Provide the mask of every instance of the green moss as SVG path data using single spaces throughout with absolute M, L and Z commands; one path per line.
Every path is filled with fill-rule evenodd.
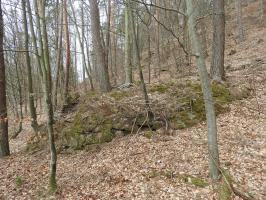
M 147 174 L 148 178 L 154 178 L 160 176 L 160 172 L 155 170 L 153 170 Z
M 106 125 L 102 126 L 100 135 L 99 139 L 99 143 L 111 142 L 113 139 L 115 135 L 114 134 L 112 130 L 112 125 L 110 124 L 104 124 Z
M 82 123 L 82 119 L 80 114 L 79 113 L 75 115 L 73 123 L 70 131 L 72 132 L 70 133 L 77 134 L 81 134 L 84 130 Z
M 144 137 L 149 138 L 147 139 L 151 139 L 154 134 L 154 132 L 152 131 L 147 131 L 144 133 Z
M 152 93 L 156 92 L 161 93 L 166 93 L 169 88 L 169 85 L 163 84 L 158 84 L 160 85 L 155 85 L 151 86 L 150 91 Z
M 21 187 L 23 183 L 23 180 L 21 176 L 18 175 L 15 177 L 15 181 L 16 187 Z
M 134 84 L 138 86 L 142 85 L 141 84 L 141 81 L 139 80 L 135 81 L 133 81 Z
M 32 152 L 40 149 L 41 147 L 40 142 L 38 141 L 29 141 L 28 143 L 27 141 L 26 148 L 26 152 Z
M 168 171 L 170 170 L 164 171 L 153 170 L 147 174 L 148 179 L 149 178 L 164 177 L 170 179 L 174 178 L 174 172 L 172 171 Z
M 174 177 L 174 172 L 172 171 L 164 171 L 163 174 L 163 176 L 169 179 L 175 178 Z
M 221 103 L 228 103 L 232 101 L 232 97 L 229 89 L 224 86 L 224 85 L 218 83 L 214 83 L 211 85 L 212 87 L 213 96 L 216 102 Z
M 175 128 L 180 129 L 190 127 L 206 119 L 205 106 L 203 96 L 201 89 L 201 85 L 193 83 L 190 81 L 186 81 L 186 83 L 182 85 L 182 84 L 178 87 L 183 87 L 186 92 L 187 97 L 181 99 L 178 103 L 179 107 L 178 111 L 169 118 L 171 122 Z M 220 84 L 212 84 L 212 89 L 214 98 L 215 110 L 217 115 L 226 111 L 227 111 L 228 107 L 227 105 L 232 101 L 232 98 L 229 89 Z
M 229 184 L 231 184 L 233 180 L 233 179 L 228 170 L 222 170 L 222 179 L 219 185 L 219 192 L 218 190 L 219 195 L 219 199 L 222 200 L 231 200 L 232 198 L 232 192 Z
M 200 112 L 192 111 L 189 109 L 187 110 L 185 110 L 177 112 L 174 117 L 171 118 L 170 121 L 174 126 L 177 129 L 182 129 L 193 126 L 194 125 L 201 121 L 202 121 L 203 117 L 201 117 L 206 115 L 202 111 Z
M 232 194 L 231 190 L 228 186 L 226 182 L 222 181 L 222 183 L 220 183 L 219 188 L 219 200 L 231 200 L 232 198 Z
M 95 97 L 98 93 L 95 91 L 90 91 L 86 93 L 86 97 L 90 98 L 91 97 Z
M 91 135 L 86 137 L 86 145 L 91 145 L 99 143 L 98 142 L 98 140 L 95 134 L 93 134 Z
M 189 175 L 185 175 L 183 178 L 185 182 L 187 182 L 194 185 L 198 187 L 204 188 L 204 187 L 208 186 L 208 183 L 204 180 L 198 177 L 191 176 Z
M 126 91 L 118 91 L 116 90 L 109 93 L 109 95 L 113 98 L 118 101 L 123 99 L 124 98 L 129 96 L 129 93 Z

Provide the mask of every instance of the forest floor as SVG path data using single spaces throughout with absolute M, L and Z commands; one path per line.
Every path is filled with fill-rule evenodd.
M 49 170 L 49 154 L 47 150 L 39 151 L 32 154 L 25 153 L 26 144 L 32 134 L 29 125 L 24 125 L 24 130 L 16 139 L 10 141 L 12 155 L 0 160 L 0 199 L 105 199 L 137 199 L 141 200 L 148 199 L 154 200 L 159 199 L 178 199 L 182 200 L 195 199 L 215 199 L 208 173 L 207 136 L 206 123 L 202 122 L 194 127 L 177 131 L 173 136 L 163 135 L 157 135 L 149 139 L 139 134 L 116 138 L 112 142 L 104 144 L 91 151 L 76 151 L 59 154 L 58 159 L 57 177 L 58 189 L 56 196 L 50 196 L 46 193 Z M 230 111 L 218 116 L 217 122 L 218 126 L 221 167 L 228 170 L 237 184 L 242 186 L 242 190 L 248 191 L 258 199 L 262 200 L 266 199 L 266 71 L 266 28 L 252 26 L 246 33 L 246 40 L 240 44 L 227 45 L 226 58 L 228 80 L 231 84 L 240 85 L 247 82 L 255 90 L 249 98 L 233 102 L 230 106 Z M 232 50 L 237 50 L 232 56 Z

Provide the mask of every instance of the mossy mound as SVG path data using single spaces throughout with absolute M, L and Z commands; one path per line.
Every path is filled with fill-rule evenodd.
M 107 94 L 101 95 L 94 92 L 90 92 L 79 100 L 80 101 L 75 112 L 63 119 L 58 121 L 55 126 L 58 138 L 64 146 L 69 146 L 75 149 L 82 149 L 88 145 L 109 142 L 115 137 L 116 132 L 123 133 L 124 135 L 141 131 L 146 133 L 144 137 L 151 138 L 153 132 L 163 127 L 167 127 L 173 129 L 182 129 L 190 127 L 206 119 L 205 112 L 205 108 L 200 84 L 195 81 L 186 80 L 178 82 L 173 81 L 165 84 L 159 84 L 150 86 L 148 90 L 151 106 L 152 118 L 148 118 L 140 88 L 139 90 L 138 86 L 125 90 L 115 90 Z M 234 98 L 231 93 L 229 88 L 213 82 L 212 87 L 216 113 L 217 115 L 228 110 L 228 105 Z
M 206 119 L 204 101 L 202 92 L 200 84 L 194 83 L 190 81 L 186 81 L 185 83 L 177 85 L 178 87 L 172 91 L 173 96 L 179 99 L 177 106 L 177 112 L 173 113 L 170 117 L 170 121 L 173 127 L 177 129 L 181 129 L 185 128 L 190 127 Z M 228 105 L 233 99 L 230 92 L 230 89 L 220 84 L 214 83 L 211 86 L 214 99 L 215 110 L 217 115 L 224 112 L 228 110 Z

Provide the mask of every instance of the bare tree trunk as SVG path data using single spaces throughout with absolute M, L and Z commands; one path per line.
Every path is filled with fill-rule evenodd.
M 133 38 L 134 43 L 136 52 L 137 60 L 136 59 L 139 75 L 140 79 L 142 88 L 143 96 L 144 96 L 145 104 L 148 113 L 149 119 L 150 120 L 152 120 L 152 116 L 153 116 L 150 106 L 149 99 L 146 87 L 141 66 L 141 62 L 139 48 L 136 33 L 134 20 L 133 16 L 133 12 L 131 8 L 132 7 L 129 7 L 129 11 L 130 17 L 132 20 L 132 25 L 131 23 L 132 28 L 132 32 Z
M 27 69 L 28 87 L 28 91 L 29 105 L 31 120 L 31 125 L 36 135 L 38 132 L 38 126 L 37 119 L 36 108 L 34 102 L 34 97 L 33 86 L 32 73 L 30 57 L 29 52 L 29 41 L 28 34 L 29 36 L 28 29 L 27 21 L 26 6 L 26 0 L 22 0 L 21 2 L 22 4 L 23 18 L 24 36 L 24 47 L 26 52 L 25 53 L 26 63 Z
M 130 12 L 131 0 L 127 0 L 126 2 L 125 9 L 125 59 L 124 63 L 125 73 L 125 84 L 130 84 L 133 82 L 132 69 L 132 39 L 131 35 L 132 31 L 131 28 L 132 20 L 130 16 Z
M 63 74 L 60 74 L 60 70 L 62 63 L 62 41 L 63 29 L 61 24 L 63 24 L 63 11 L 64 7 L 63 4 L 63 0 L 62 0 L 61 5 L 60 11 L 59 12 L 58 27 L 58 33 L 56 37 L 58 38 L 57 41 L 59 43 L 55 44 L 57 45 L 56 65 L 56 77 L 54 89 L 54 107 L 56 108 L 58 104 L 58 93 L 59 81 L 60 75 L 63 76 Z
M 39 37 L 40 47 L 42 47 L 41 51 L 42 59 L 42 67 L 43 75 L 42 80 L 43 89 L 45 100 L 45 105 L 47 118 L 48 138 L 50 148 L 51 158 L 50 163 L 50 167 L 49 188 L 52 193 L 56 190 L 56 168 L 57 158 L 55 144 L 54 139 L 54 135 L 53 122 L 54 124 L 53 115 L 53 107 L 51 97 L 51 76 L 50 72 L 49 74 L 50 68 L 50 63 L 48 47 L 48 40 L 46 27 L 46 23 L 45 18 L 46 20 L 45 11 L 45 6 L 46 0 L 38 1 L 39 0 L 34 0 L 35 8 L 36 12 L 36 19 L 39 30 Z M 38 5 L 39 2 L 39 7 Z
M 69 81 L 70 69 L 71 59 L 70 46 L 70 42 L 68 26 L 67 11 L 67 0 L 64 0 L 64 26 L 65 40 L 66 54 L 65 71 L 66 69 L 65 77 L 64 94 L 64 104 L 68 104 L 69 102 Z
M 240 42 L 244 41 L 245 38 L 244 33 L 242 18 L 242 7 L 241 0 L 235 0 L 235 6 L 237 13 L 237 24 L 238 28 L 239 40 Z
M 195 25 L 196 25 L 196 19 L 194 7 L 193 0 L 186 0 L 187 8 L 187 16 L 189 16 L 188 21 L 188 25 L 189 35 L 191 40 L 193 53 L 196 57 L 197 66 L 199 75 L 201 80 L 203 94 L 207 121 L 208 131 L 208 141 L 209 159 L 210 175 L 213 180 L 219 179 L 219 157 L 217 137 L 217 128 L 215 112 L 213 99 L 212 92 L 208 75 L 205 62 L 204 56 L 201 44 L 199 41 L 199 37 L 197 33 Z
M 148 82 L 150 85 L 151 81 L 151 56 L 152 58 L 151 51 L 151 38 L 149 30 L 150 31 L 149 27 L 148 29 L 148 34 L 147 32 L 148 36 Z
M 12 137 L 12 138 L 16 138 L 20 132 L 21 132 L 23 127 L 22 128 L 23 113 L 22 109 L 23 107 L 22 92 L 21 82 L 20 79 L 18 69 L 18 65 L 16 60 L 15 62 L 15 67 L 16 75 L 18 83 L 18 87 L 19 103 L 19 127 L 18 129 Z
M 100 24 L 100 18 L 99 13 L 98 2 L 94 0 L 90 0 L 91 21 L 91 26 L 93 42 L 94 51 L 96 52 L 98 60 L 99 65 L 98 68 L 99 76 L 100 88 L 101 92 L 107 92 L 111 90 L 111 86 L 109 78 L 108 70 L 108 66 L 106 64 L 106 57 L 102 42 L 103 38 L 101 37 Z
M 109 70 L 109 64 L 110 64 L 109 60 L 110 44 L 110 33 L 111 17 L 112 12 L 111 5 L 111 0 L 108 0 L 107 11 L 107 24 L 106 39 L 105 54 L 106 60 L 106 64 L 108 67 Z
M 213 32 L 212 61 L 210 73 L 212 78 L 213 79 L 217 81 L 220 82 L 225 79 L 224 60 L 225 37 L 225 19 L 224 4 L 224 0 L 213 0 Z
M 157 23 L 156 26 L 156 31 L 155 29 L 156 33 L 154 34 L 156 34 L 155 38 L 156 44 L 156 56 L 157 66 L 155 68 L 155 72 L 157 68 L 158 70 L 158 75 L 160 80 L 161 67 L 161 63 L 160 46 L 160 42 L 161 44 L 160 38 L 161 34 L 160 31 L 161 33 L 161 28 L 159 23 Z M 157 20 L 161 21 L 159 20 L 161 20 L 160 17 L 161 19 L 160 9 L 158 8 L 157 7 L 155 13 Z M 160 0 L 156 0 L 156 4 L 157 6 L 161 6 L 160 4 Z M 157 72 L 156 75 L 157 77 Z
M 3 46 L 4 28 L 2 10 L 2 0 L 0 0 L 0 103 L 0 152 L 0 158 L 6 156 L 10 155 L 9 145 L 8 134 L 8 119 L 7 114 L 6 95 L 6 91 L 5 72 L 5 66 L 4 57 Z

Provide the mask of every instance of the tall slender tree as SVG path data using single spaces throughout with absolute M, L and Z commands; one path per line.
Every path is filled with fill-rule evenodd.
M 129 5 L 129 13 L 130 17 L 132 20 L 131 27 L 132 25 L 132 33 L 134 45 L 135 46 L 137 61 L 136 59 L 139 75 L 140 80 L 143 94 L 145 102 L 145 106 L 147 110 L 148 114 L 148 117 L 150 121 L 152 120 L 153 116 L 153 114 L 150 107 L 150 103 L 144 78 L 141 66 L 141 60 L 139 48 L 139 44 L 138 43 L 136 31 L 132 8 Z
M 70 71 L 71 60 L 70 43 L 69 31 L 68 24 L 68 19 L 67 4 L 67 0 L 64 0 L 64 24 L 65 42 L 66 54 L 65 71 L 65 77 L 64 94 L 64 103 L 66 104 L 70 103 L 68 102 L 69 96 L 69 89 Z
M 24 38 L 25 57 L 27 69 L 28 88 L 28 93 L 29 105 L 31 120 L 31 125 L 35 133 L 37 134 L 38 130 L 38 126 L 37 119 L 36 109 L 34 101 L 33 81 L 32 77 L 32 73 L 31 62 L 29 52 L 29 36 L 27 19 L 26 6 L 26 0 L 22 0 L 21 2 L 22 6 L 23 18 Z
M 6 88 L 5 69 L 5 65 L 3 48 L 4 28 L 3 18 L 2 11 L 2 0 L 0 0 L 0 157 L 7 156 L 10 154 L 9 146 L 8 133 L 8 120 L 7 113 L 6 94 Z
M 52 79 L 50 71 L 51 71 L 50 66 L 50 61 L 48 43 L 48 39 L 46 25 L 46 16 L 45 12 L 46 4 L 46 0 L 34 0 L 35 10 L 36 19 L 39 38 L 39 46 L 41 58 L 42 76 L 42 86 L 44 94 L 47 119 L 48 138 L 50 150 L 51 157 L 50 162 L 50 171 L 49 184 L 49 188 L 53 193 L 56 189 L 56 171 L 57 157 L 55 144 L 54 137 L 54 130 L 53 125 L 54 121 L 53 116 L 53 109 L 52 100 L 51 93 L 52 95 L 51 86 L 51 79 Z
M 130 84 L 133 82 L 132 69 L 132 32 L 131 28 L 132 20 L 130 16 L 130 12 L 131 0 L 126 0 L 125 3 L 125 58 L 124 62 L 125 74 L 125 84 Z
M 209 159 L 210 175 L 213 180 L 218 180 L 220 172 L 219 169 L 219 154 L 218 150 L 217 131 L 217 126 L 214 106 L 213 97 L 207 70 L 205 62 L 204 53 L 200 41 L 199 36 L 197 32 L 195 27 L 196 23 L 195 9 L 194 4 L 194 0 L 187 0 L 186 3 L 187 7 L 188 25 L 189 35 L 191 40 L 192 46 L 192 50 L 193 54 L 196 58 L 196 62 L 201 82 L 202 88 L 205 107 L 207 121 L 208 135 L 208 141 Z
M 54 107 L 56 108 L 58 103 L 58 99 L 59 83 L 60 76 L 62 77 L 63 74 L 61 70 L 62 62 L 62 49 L 63 37 L 62 39 L 63 31 L 63 26 L 59 25 L 62 24 L 63 24 L 63 12 L 64 8 L 63 4 L 63 0 L 62 0 L 61 4 L 58 5 L 61 5 L 59 10 L 58 21 L 58 26 L 57 30 L 58 32 L 56 37 L 57 37 L 56 41 L 57 41 L 56 45 L 57 49 L 56 60 L 56 76 L 54 90 Z

